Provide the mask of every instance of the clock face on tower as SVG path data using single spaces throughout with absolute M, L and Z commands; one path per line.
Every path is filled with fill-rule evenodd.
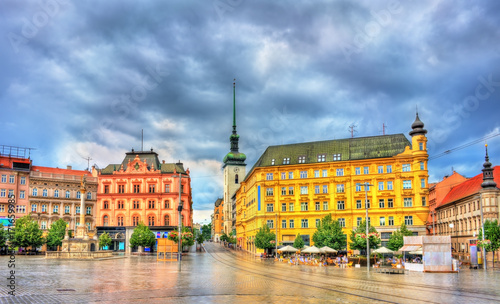
M 237 168 L 236 166 L 234 169 L 234 173 L 235 171 L 237 173 L 239 170 L 238 166 Z

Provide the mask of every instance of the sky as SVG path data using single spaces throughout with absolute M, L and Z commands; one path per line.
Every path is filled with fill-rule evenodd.
M 237 124 L 241 152 L 246 154 L 248 171 L 269 145 L 347 138 L 351 136 L 349 127 L 354 126 L 356 137 L 403 133 L 408 137 L 417 110 L 428 131 L 429 182 L 438 181 L 453 170 L 468 177 L 480 174 L 484 160 L 484 139 L 488 138 L 490 162 L 500 166 L 500 123 L 500 1 L 295 1 L 233 0 L 132 1 L 126 0 L 88 1 L 54 0 L 29 1 L 1 0 L 0 5 L 0 93 L 2 145 L 36 148 L 31 153 L 33 165 L 87 169 L 87 158 L 99 168 L 122 161 L 127 151 L 141 149 L 141 130 L 144 130 L 144 150 L 154 149 L 165 162 L 181 162 L 191 171 L 195 222 L 208 224 L 215 200 L 223 195 L 222 159 L 229 152 L 232 121 L 232 79 L 236 79 Z

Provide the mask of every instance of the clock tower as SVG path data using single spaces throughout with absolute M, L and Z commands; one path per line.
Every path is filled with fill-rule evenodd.
M 236 191 L 240 186 L 240 182 L 245 178 L 246 168 L 245 162 L 246 158 L 245 154 L 239 152 L 238 146 L 239 136 L 236 130 L 236 113 L 235 90 L 235 82 L 233 82 L 233 124 L 232 133 L 229 138 L 231 147 L 230 152 L 223 158 L 224 166 L 223 164 L 224 180 L 224 197 L 223 195 L 224 203 L 224 233 L 229 234 L 235 229 L 233 223 L 234 220 L 233 215 L 233 210 L 232 197 Z

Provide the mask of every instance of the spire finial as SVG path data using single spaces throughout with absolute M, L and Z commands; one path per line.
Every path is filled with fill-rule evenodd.
M 237 132 L 236 131 L 236 118 L 235 101 L 235 83 L 236 79 L 234 77 L 233 82 L 233 133 Z

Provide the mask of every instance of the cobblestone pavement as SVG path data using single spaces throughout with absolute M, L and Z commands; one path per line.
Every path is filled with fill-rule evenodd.
M 183 257 L 181 273 L 177 269 L 177 262 L 157 262 L 154 257 L 124 256 L 120 258 L 95 261 L 65 260 L 49 260 L 42 257 L 16 256 L 15 297 L 8 294 L 8 257 L 0 256 L 0 274 L 4 277 L 0 290 L 0 303 L 261 303 L 457 303 L 487 303 L 500 302 L 498 287 L 500 282 L 500 270 L 464 270 L 457 274 L 415 273 L 396 275 L 369 273 L 364 269 L 339 269 L 330 267 L 290 266 L 284 263 L 260 259 L 240 251 L 230 251 L 215 243 L 205 243 L 207 253 L 192 253 Z

